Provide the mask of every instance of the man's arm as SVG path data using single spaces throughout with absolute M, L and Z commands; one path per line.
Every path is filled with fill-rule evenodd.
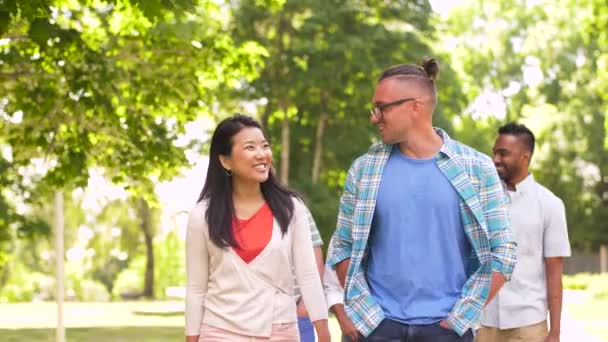
M 492 257 L 492 275 L 489 293 L 484 305 L 487 305 L 495 296 L 503 285 L 510 279 L 516 260 L 516 244 L 512 231 L 509 217 L 508 200 L 495 168 L 492 166 L 486 168 L 484 178 L 485 194 L 481 196 L 484 207 L 484 215 L 487 223 L 490 246 Z
M 487 302 L 491 299 L 505 282 L 510 280 L 517 257 L 516 249 L 517 245 L 511 227 L 508 205 L 508 198 L 504 191 L 504 189 L 494 166 L 490 164 L 485 166 L 483 180 L 482 188 L 480 192 L 480 200 L 483 206 L 484 216 L 487 226 L 490 247 L 492 258 L 492 271 L 501 275 L 503 279 L 493 274 L 491 290 Z
M 490 286 L 489 294 L 484 306 L 488 304 L 495 296 L 502 287 L 506 282 L 507 281 L 503 275 L 503 274 L 499 272 L 493 271 Z M 440 326 L 441 325 L 445 328 L 450 328 L 449 324 L 448 324 L 445 320 L 440 322 Z
M 480 202 L 483 216 L 486 226 L 491 258 L 491 268 L 492 272 L 490 286 L 485 293 L 486 283 L 485 276 L 478 271 L 472 275 L 472 286 L 464 289 L 461 297 L 454 306 L 446 319 L 441 324 L 452 328 L 461 336 L 478 322 L 481 312 L 479 308 L 484 306 L 510 278 L 516 261 L 516 245 L 510 224 L 507 198 L 495 168 L 489 158 L 483 162 L 480 178 L 481 183 L 477 194 Z M 470 296 L 473 292 L 476 296 Z M 481 294 L 487 293 L 487 297 Z
M 315 259 L 320 278 L 322 279 L 322 277 L 324 270 L 325 263 L 324 262 L 322 249 L 320 246 L 316 246 L 315 245 L 314 250 Z
M 563 263 L 563 258 L 571 256 L 571 251 L 569 242 L 567 224 L 565 208 L 563 202 L 552 194 L 545 193 L 545 198 L 543 201 L 544 229 L 543 244 L 543 254 L 545 262 L 546 283 L 550 325 L 550 330 L 548 335 L 546 341 L 559 341 L 561 326 L 561 318 L 563 291 L 562 285 Z
M 487 305 L 494 297 L 498 292 L 502 286 L 506 283 L 506 279 L 505 278 L 501 273 L 497 272 L 493 272 L 490 287 L 489 295 L 487 300 L 486 301 L 485 305 Z
M 348 258 L 344 260 L 335 265 L 335 270 L 339 281 L 340 287 L 345 288 L 346 277 L 350 263 L 350 258 Z
M 326 301 L 330 311 L 333 312 L 340 326 L 343 335 L 348 336 L 352 342 L 358 341 L 359 333 L 355 326 L 346 313 L 343 302 L 344 292 L 342 287 L 340 286 L 336 272 L 328 267 L 323 274 L 323 281 L 325 288 Z
M 338 322 L 343 335 L 348 336 L 351 342 L 355 342 L 359 340 L 359 332 L 345 312 L 344 305 L 340 303 L 332 306 L 330 309 L 334 314 Z
M 352 165 L 347 174 L 344 186 L 344 190 L 340 200 L 338 215 L 337 226 L 329 245 L 327 259 L 327 266 L 337 270 L 340 283 L 344 286 L 350 258 L 352 251 L 352 230 L 354 222 L 354 210 L 356 202 L 357 190 L 356 171 L 359 159 Z M 338 266 L 339 262 L 342 265 Z
M 311 238 L 314 249 L 314 253 L 317 266 L 319 273 L 319 277 L 322 279 L 324 267 L 325 266 L 323 257 L 323 253 L 321 248 L 323 245 L 323 241 L 322 239 L 316 223 L 312 214 L 308 208 L 306 208 L 305 211 L 307 222 L 309 226 L 311 234 Z
M 556 337 L 558 342 L 561 329 L 561 316 L 563 292 L 562 282 L 563 264 L 563 257 L 550 257 L 545 259 L 545 265 L 547 285 L 547 291 L 550 325 L 549 336 Z

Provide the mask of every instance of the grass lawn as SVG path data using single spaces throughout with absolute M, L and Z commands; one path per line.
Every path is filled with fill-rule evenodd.
M 123 342 L 184 341 L 183 328 L 183 301 L 173 302 L 129 302 L 107 303 L 66 303 L 64 307 L 64 323 L 66 327 L 66 339 L 70 342 Z M 21 303 L 19 304 L 0 304 L 0 341 L 5 342 L 55 342 L 56 307 L 54 303 Z M 590 299 L 566 305 L 571 316 L 584 325 L 585 330 L 603 341 L 608 341 L 608 298 L 600 299 Z M 330 329 L 334 340 L 339 341 L 340 329 L 335 319 L 330 319 Z
M 572 304 L 568 306 L 568 309 L 574 319 L 584 322 L 584 326 L 586 331 L 603 341 L 608 341 L 608 298 L 604 298 L 602 299 L 589 299 L 583 303 Z
M 104 341 L 121 342 L 184 341 L 183 330 L 183 302 L 130 302 L 108 303 L 66 303 L 64 307 L 64 323 L 66 327 L 66 340 L 70 342 L 100 342 Z M 56 307 L 54 303 L 22 303 L 18 304 L 0 304 L 0 341 L 5 342 L 21 341 L 36 342 L 51 342 L 55 340 Z M 330 322 L 330 328 L 335 341 L 340 337 L 340 331 L 337 322 L 333 318 Z
M 143 342 L 162 341 L 184 341 L 183 330 L 181 327 L 93 327 L 89 328 L 68 328 L 66 332 L 66 341 L 87 341 L 94 342 L 109 341 L 116 342 L 139 341 Z M 55 342 L 55 329 L 22 329 L 12 330 L 0 329 L 0 334 L 3 342 L 39 341 L 50 342 Z

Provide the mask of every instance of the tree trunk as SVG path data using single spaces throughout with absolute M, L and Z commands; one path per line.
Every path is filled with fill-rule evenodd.
M 286 187 L 289 181 L 289 175 L 290 143 L 290 130 L 288 114 L 288 106 L 286 105 L 286 101 L 282 101 L 282 108 L 284 115 L 281 125 L 281 159 L 280 180 Z
M 260 119 L 260 123 L 262 127 L 262 130 L 269 134 L 269 127 L 268 122 L 270 115 L 272 112 L 273 107 L 270 100 L 268 100 L 268 102 L 265 106 L 264 111 L 261 116 Z
M 281 124 L 281 160 L 280 173 L 279 180 L 287 187 L 289 180 L 290 141 L 290 130 L 288 113 L 289 107 L 288 89 L 282 85 L 278 87 L 275 83 L 275 88 L 273 92 L 279 96 L 274 97 L 279 99 L 279 107 L 283 113 L 283 118 Z M 289 20 L 281 15 L 280 15 L 278 23 L 278 30 L 276 38 L 277 52 L 278 56 L 283 56 L 285 50 L 284 41 L 285 35 L 289 29 Z M 275 80 L 285 79 L 285 77 L 289 70 L 281 63 L 274 65 Z
M 325 92 L 321 92 L 320 97 L 320 108 L 321 108 L 319 120 L 317 127 L 315 141 L 315 148 L 313 157 L 312 176 L 312 183 L 315 184 L 318 182 L 319 178 L 322 160 L 323 139 L 324 133 L 326 127 L 327 119 L 327 113 L 326 106 L 327 96 Z
M 144 236 L 146 247 L 146 264 L 144 288 L 142 295 L 147 298 L 154 298 L 154 260 L 153 233 L 151 211 L 146 200 L 142 199 L 138 200 L 140 222 L 140 226 Z

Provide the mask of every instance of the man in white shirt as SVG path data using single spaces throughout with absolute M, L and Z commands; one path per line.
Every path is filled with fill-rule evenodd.
M 511 279 L 484 309 L 481 328 L 478 332 L 475 342 L 506 342 L 525 341 L 558 342 L 560 337 L 560 324 L 562 305 L 562 283 L 563 257 L 568 257 L 571 253 L 568 238 L 565 210 L 562 201 L 550 191 L 535 181 L 528 169 L 534 150 L 535 139 L 533 134 L 526 126 L 513 123 L 509 123 L 499 129 L 497 138 L 493 150 L 494 156 L 493 160 L 499 175 L 506 185 L 510 200 L 510 215 L 512 226 L 518 245 L 518 262 L 514 269 Z M 550 331 L 547 325 L 547 314 L 549 314 Z
M 351 320 L 348 317 L 345 311 L 343 302 L 344 300 L 344 292 L 342 287 L 339 282 L 336 272 L 331 268 L 327 267 L 324 269 L 323 282 L 327 305 L 329 311 L 333 312 L 338 322 L 343 335 L 342 340 L 344 342 L 354 342 L 358 341 L 360 336 L 358 331 Z

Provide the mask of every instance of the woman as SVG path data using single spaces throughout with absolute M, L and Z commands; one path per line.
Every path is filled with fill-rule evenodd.
M 302 295 L 320 342 L 330 341 L 327 319 L 327 311 L 321 282 L 316 267 L 305 207 L 295 194 L 280 185 L 272 169 L 272 153 L 259 124 L 252 118 L 240 114 L 221 121 L 212 136 L 209 163 L 206 181 L 199 199 L 189 218 L 186 242 L 187 287 L 186 300 L 186 341 L 235 341 L 298 341 L 296 309 L 293 297 L 293 281 L 291 269 L 293 265 Z

